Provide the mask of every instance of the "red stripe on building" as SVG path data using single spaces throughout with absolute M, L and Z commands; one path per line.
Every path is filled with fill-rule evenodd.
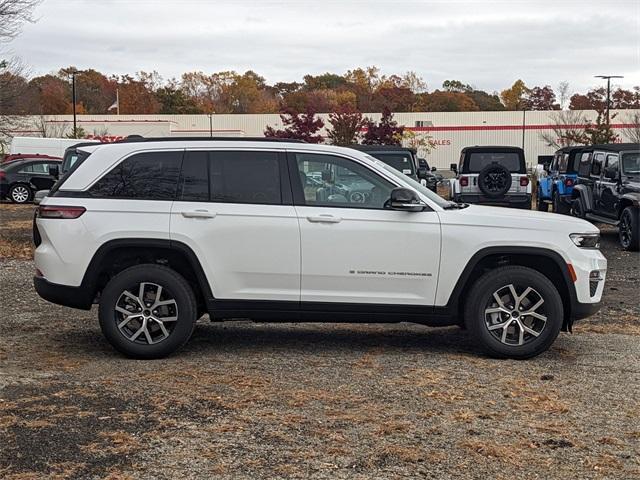
M 583 129 L 589 127 L 589 124 L 558 125 L 552 124 L 526 125 L 471 125 L 449 126 L 435 126 L 413 127 L 404 127 L 408 130 L 420 132 L 443 131 L 496 131 L 505 130 L 510 131 L 515 130 L 519 131 L 526 130 L 566 129 Z M 640 127 L 640 124 L 628 123 L 630 124 L 611 124 L 611 127 L 615 129 L 636 128 Z

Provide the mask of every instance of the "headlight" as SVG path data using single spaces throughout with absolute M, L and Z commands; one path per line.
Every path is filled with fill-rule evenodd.
M 598 249 L 600 246 L 600 233 L 588 233 L 580 234 L 576 233 L 569 236 L 575 245 L 581 248 L 585 248 Z

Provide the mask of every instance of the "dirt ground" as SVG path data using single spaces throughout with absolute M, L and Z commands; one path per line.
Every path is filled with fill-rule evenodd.
M 610 262 L 603 309 L 591 319 L 575 324 L 574 334 L 561 334 L 549 352 L 535 359 L 521 362 L 492 360 L 481 355 L 464 332 L 457 328 L 432 329 L 412 324 L 381 325 L 212 323 L 203 318 L 188 345 L 177 355 L 162 361 L 132 361 L 119 356 L 102 338 L 95 313 L 58 307 L 42 301 L 33 291 L 30 234 L 32 207 L 0 206 L 0 478 L 140 478 L 144 479 L 197 478 L 460 478 L 464 479 L 595 478 L 625 479 L 640 478 L 640 311 L 639 301 L 640 255 L 619 250 L 615 229 L 603 229 L 603 252 Z

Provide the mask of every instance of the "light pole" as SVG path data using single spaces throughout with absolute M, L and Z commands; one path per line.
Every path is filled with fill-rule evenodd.
M 71 76 L 72 82 L 72 98 L 73 120 L 73 134 L 74 138 L 77 138 L 77 125 L 76 102 L 76 75 L 84 72 L 76 69 L 67 70 L 67 74 Z
M 624 78 L 623 76 L 617 75 L 596 75 L 595 78 L 607 79 L 607 83 L 606 106 L 606 122 L 608 126 L 610 122 L 610 80 L 613 78 Z
M 212 112 L 208 114 L 209 120 L 209 124 L 210 138 L 214 137 L 213 136 L 213 114 L 216 112 Z

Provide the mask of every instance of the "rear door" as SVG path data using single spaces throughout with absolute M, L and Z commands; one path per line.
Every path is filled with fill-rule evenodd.
M 605 159 L 605 153 L 596 151 L 593 155 L 589 177 L 592 184 L 593 198 L 593 207 L 595 212 L 602 212 L 603 209 L 602 204 L 602 184 L 601 179 L 603 171 Z
M 253 308 L 245 301 L 281 301 L 298 302 L 300 294 L 300 236 L 298 222 L 291 198 L 291 193 L 284 154 L 274 150 L 225 151 L 221 150 L 193 150 L 185 153 L 177 199 L 172 208 L 171 217 L 171 239 L 188 245 L 200 260 L 219 308 L 235 309 L 238 304 L 230 300 L 241 300 L 245 303 L 237 308 Z
M 618 191 L 619 185 L 619 157 L 617 153 L 609 153 L 606 155 L 605 166 L 603 172 L 602 179 L 600 183 L 600 205 L 602 214 L 613 218 L 617 218 L 617 208 L 619 201 L 619 195 Z M 611 179 L 606 176 L 606 171 L 616 171 L 616 179 Z

